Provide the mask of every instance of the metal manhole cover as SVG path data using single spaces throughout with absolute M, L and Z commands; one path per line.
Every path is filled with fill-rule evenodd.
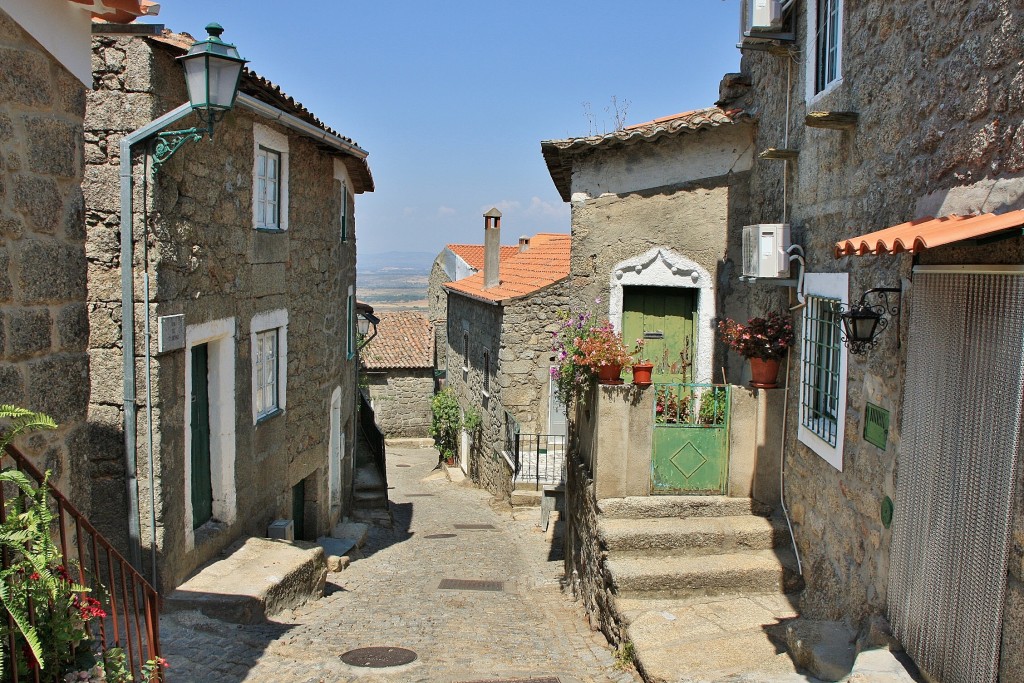
M 425 536 L 426 539 L 441 539 L 454 538 L 458 536 L 456 534 L 446 533 L 440 533 L 438 534 L 433 534 Z
M 438 589 L 443 590 L 465 590 L 486 591 L 499 592 L 503 591 L 504 581 L 482 580 L 452 579 L 443 579 L 439 584 Z
M 460 682 L 463 683 L 561 683 L 559 678 L 555 677 L 542 677 L 538 678 L 533 678 L 525 679 L 521 678 L 509 679 L 492 679 L 468 681 Z
M 453 524 L 454 528 L 458 529 L 469 530 L 482 530 L 495 529 L 494 525 L 486 524 Z
M 340 658 L 343 662 L 352 666 L 372 668 L 383 668 L 403 665 L 414 661 L 417 657 L 415 652 L 408 649 L 393 647 L 366 647 L 351 650 L 342 654 Z

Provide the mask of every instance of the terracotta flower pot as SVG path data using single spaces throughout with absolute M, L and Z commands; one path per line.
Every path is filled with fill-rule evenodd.
M 599 383 L 606 384 L 617 384 L 621 383 L 620 377 L 622 368 L 621 365 L 605 365 L 598 367 L 598 377 Z
M 769 389 L 778 387 L 778 374 L 780 367 L 781 359 L 764 359 L 752 357 L 749 359 L 751 370 L 751 379 L 750 384 L 752 387 Z
M 634 385 L 643 387 L 650 386 L 652 382 L 653 363 L 637 363 L 632 366 L 633 380 Z

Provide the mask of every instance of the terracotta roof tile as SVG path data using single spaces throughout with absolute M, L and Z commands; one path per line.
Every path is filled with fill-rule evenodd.
M 158 15 L 161 5 L 150 0 L 68 0 L 74 3 L 87 6 L 92 12 L 93 17 L 111 23 L 132 23 L 137 17 Z
M 529 248 L 523 253 L 516 247 L 514 253 L 506 255 L 503 247 L 499 268 L 499 285 L 489 289 L 483 289 L 483 270 L 470 276 L 444 285 L 448 290 L 464 294 L 471 297 L 497 303 L 522 297 L 551 285 L 567 277 L 569 273 L 570 249 L 571 238 L 569 234 L 539 233 L 530 239 Z
M 484 265 L 484 245 L 458 244 L 450 244 L 446 247 L 460 257 L 471 267 L 477 270 L 481 270 Z M 519 252 L 518 246 L 501 246 L 500 251 L 500 259 L 506 259 Z
M 343 140 L 359 150 L 365 158 L 365 151 L 350 138 L 342 135 L 328 126 L 299 102 L 285 93 L 281 87 L 245 66 L 240 90 L 266 103 L 284 110 L 331 135 Z M 344 155 L 345 165 L 352 177 L 355 192 L 374 191 L 374 182 L 368 164 L 364 158 L 357 159 L 353 156 Z M 149 36 L 149 40 L 168 47 L 183 54 L 189 50 L 195 41 L 194 37 L 185 32 L 177 33 L 165 29 L 161 36 Z
M 997 215 L 992 213 L 969 216 L 951 215 L 938 218 L 927 217 L 903 223 L 857 237 L 838 242 L 835 246 L 835 258 L 850 255 L 879 254 L 885 253 L 896 254 L 903 252 L 917 253 L 924 249 L 981 237 L 1016 227 L 1024 226 L 1024 210 L 1017 210 Z
M 606 148 L 655 140 L 665 137 L 695 132 L 701 130 L 754 121 L 753 117 L 746 111 L 739 109 L 726 110 L 716 106 L 681 113 L 630 126 L 610 133 L 583 137 L 541 141 L 541 149 L 550 174 L 563 200 L 570 201 L 571 189 L 572 156 L 578 152 L 599 148 Z
M 377 333 L 363 348 L 360 353 L 361 364 L 367 369 L 412 368 L 432 368 L 434 364 L 434 351 L 435 339 L 433 327 L 425 315 L 416 312 L 402 311 L 379 313 L 380 322 L 377 327 Z

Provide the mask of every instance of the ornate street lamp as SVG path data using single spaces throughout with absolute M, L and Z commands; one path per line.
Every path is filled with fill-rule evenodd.
M 900 298 L 901 288 L 873 288 L 864 292 L 858 304 L 851 305 L 841 312 L 841 331 L 843 340 L 852 354 L 861 354 L 877 346 L 880 335 L 888 326 L 886 315 L 895 316 L 898 322 L 900 310 Z M 870 294 L 880 294 L 885 304 L 870 305 L 866 301 Z M 897 303 L 893 308 L 889 307 L 888 293 L 897 293 Z
M 360 311 L 357 316 L 357 330 L 361 340 L 359 347 L 360 349 L 368 343 L 377 333 L 377 329 L 380 319 L 371 312 L 365 311 Z M 370 334 L 370 328 L 372 324 L 374 333 Z
M 234 105 L 243 68 L 247 61 L 241 57 L 233 44 L 225 43 L 220 37 L 224 30 L 218 23 L 212 23 L 206 26 L 208 39 L 194 43 L 187 54 L 178 58 L 184 68 L 191 109 L 205 126 L 176 131 L 158 132 L 153 152 L 153 167 L 155 173 L 187 141 L 200 141 L 205 133 L 213 137 L 214 127 Z

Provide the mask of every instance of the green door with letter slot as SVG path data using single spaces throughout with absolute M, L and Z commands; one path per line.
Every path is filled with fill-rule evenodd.
M 632 351 L 637 339 L 644 339 L 643 357 L 654 364 L 653 382 L 693 382 L 694 335 L 697 306 L 697 290 L 671 287 L 623 287 L 623 306 L 622 329 L 624 342 Z

